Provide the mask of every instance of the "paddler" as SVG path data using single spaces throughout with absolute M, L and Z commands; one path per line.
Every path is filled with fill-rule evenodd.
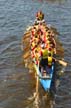
M 41 56 L 41 57 L 40 61 L 39 66 L 40 71 L 42 67 L 45 69 L 47 64 L 48 64 L 48 51 L 46 47 L 44 46 L 46 45 L 42 45 Z
M 31 37 L 33 38 L 35 35 L 37 30 L 36 27 L 33 27 L 31 31 Z
M 53 62 L 55 62 L 55 60 L 52 56 L 51 53 L 48 53 L 48 67 L 51 68 Z
M 52 57 L 54 53 L 54 49 L 50 47 L 48 49 L 48 53 L 52 54 L 51 55 Z
M 52 56 L 51 53 L 48 53 L 48 64 L 46 66 L 46 73 L 49 74 L 50 77 L 50 74 L 51 70 L 50 72 L 52 64 L 56 61 L 55 60 Z
M 44 13 L 43 15 L 42 11 L 38 11 L 36 14 L 36 18 L 35 23 L 36 24 L 44 23 L 45 22 L 44 17 Z
M 53 54 L 52 49 L 49 48 L 49 50 L 44 46 L 43 45 L 41 55 L 41 59 L 39 65 L 40 72 L 42 67 L 43 67 L 44 71 L 45 69 L 47 73 L 50 73 L 50 69 L 52 65 L 52 64 L 55 60 L 53 58 Z
M 37 66 L 39 64 L 39 60 L 40 56 L 38 50 L 38 48 L 36 48 L 34 52 L 34 58 Z
M 55 43 L 52 41 L 50 41 L 50 47 L 53 51 L 54 54 L 56 54 L 56 43 Z

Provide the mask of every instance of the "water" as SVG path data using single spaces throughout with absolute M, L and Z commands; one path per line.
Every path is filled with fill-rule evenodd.
M 0 108 L 33 108 L 31 105 L 30 101 L 26 100 L 31 96 L 32 96 L 35 89 L 35 85 L 31 80 L 30 76 L 28 73 L 28 69 L 25 69 L 22 63 L 22 52 L 20 47 L 21 43 L 21 39 L 25 31 L 27 26 L 32 24 L 35 19 L 35 14 L 38 10 L 42 10 L 43 11 L 45 15 L 45 19 L 47 23 L 52 25 L 56 27 L 60 33 L 60 34 L 59 38 L 63 45 L 65 50 L 65 55 L 64 57 L 66 61 L 71 62 L 71 46 L 70 48 L 71 42 L 71 0 L 32 0 L 26 1 L 28 0 L 0 0 Z M 70 108 L 71 104 L 71 89 L 70 85 L 71 81 L 71 75 L 70 70 L 71 72 L 71 66 L 68 66 L 65 71 L 65 75 L 62 77 L 60 86 L 59 87 L 57 91 L 56 99 L 56 103 L 55 108 Z M 33 77 L 32 80 L 34 80 Z

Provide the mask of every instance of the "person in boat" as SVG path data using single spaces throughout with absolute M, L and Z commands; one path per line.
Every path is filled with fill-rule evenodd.
M 50 47 L 52 50 L 53 54 L 56 54 L 56 45 L 55 41 L 51 40 L 50 41 Z
M 32 39 L 35 35 L 37 31 L 36 27 L 33 27 L 31 31 L 31 37 Z
M 49 55 L 50 53 L 52 57 L 54 54 L 54 49 L 53 48 L 49 46 L 48 51 Z
M 37 31 L 37 35 L 42 36 L 43 34 L 42 30 L 39 28 Z
M 43 12 L 42 11 L 38 11 L 36 14 L 35 26 L 36 25 L 41 23 L 45 23 L 44 16 Z
M 52 64 L 55 63 L 55 59 L 52 57 L 51 53 L 48 53 L 48 64 L 46 66 L 46 74 L 50 75 Z
M 41 42 L 40 35 L 36 33 L 34 37 L 32 37 L 34 38 L 30 40 L 31 48 L 32 52 L 37 46 L 38 48 L 39 43 Z
M 48 38 L 49 44 L 50 42 L 50 47 L 54 50 L 54 54 L 56 54 L 56 43 L 54 37 L 51 37 L 51 34 Z
M 40 64 L 39 63 L 39 55 L 40 57 L 38 50 L 40 49 L 36 48 L 34 52 L 34 56 L 36 65 Z
M 48 63 L 48 51 L 46 47 L 44 46 L 46 45 L 42 45 L 42 50 L 40 52 L 40 56 L 41 58 L 39 64 L 39 70 L 41 71 L 42 66 L 45 71 L 46 66 Z
M 41 67 L 44 71 L 45 69 L 47 74 L 49 69 L 50 70 L 51 67 L 53 62 L 54 62 L 53 54 L 53 50 L 51 48 L 47 49 L 44 44 L 42 47 L 41 55 L 41 59 L 39 63 L 39 68 L 41 72 Z
M 49 54 L 48 52 L 48 67 L 51 68 L 53 62 L 55 62 L 55 60 L 50 52 Z

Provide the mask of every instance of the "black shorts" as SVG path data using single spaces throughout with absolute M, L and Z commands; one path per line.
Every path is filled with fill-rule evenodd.
M 42 58 L 40 61 L 40 64 L 39 65 L 45 68 L 45 66 L 49 65 L 48 64 L 48 59 L 47 58 L 45 59 Z

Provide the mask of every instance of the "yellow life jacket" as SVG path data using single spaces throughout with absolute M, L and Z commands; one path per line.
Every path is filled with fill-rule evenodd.
M 37 38 L 36 38 L 34 40 L 37 44 L 39 39 Z
M 33 41 L 31 47 L 33 48 L 35 45 L 35 43 Z
M 44 59 L 48 58 L 48 50 L 47 49 L 43 49 L 42 52 L 43 56 L 41 57 Z
M 51 54 L 52 57 L 53 55 L 53 51 L 49 51 L 47 52 Z
M 49 57 L 48 55 L 48 65 L 50 65 L 51 67 L 52 63 L 52 57 Z
M 38 60 L 39 56 L 39 54 L 37 52 L 35 55 L 35 59 Z
M 38 47 L 36 48 L 38 52 L 40 51 L 40 47 Z
M 52 57 L 54 53 L 54 49 L 52 47 L 51 51 L 49 50 L 48 49 L 48 53 L 50 53 Z

